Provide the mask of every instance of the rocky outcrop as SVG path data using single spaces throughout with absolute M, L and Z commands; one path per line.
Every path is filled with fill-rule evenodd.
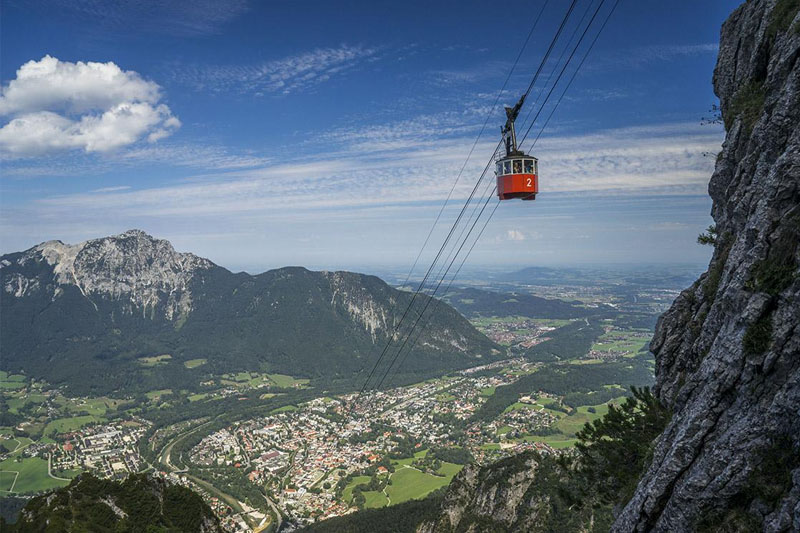
M 457 531 L 471 532 L 484 531 L 505 531 L 519 525 L 526 513 L 525 506 L 521 505 L 528 490 L 537 477 L 538 456 L 526 454 L 486 467 L 468 465 L 456 476 L 449 487 L 443 502 L 439 519 L 435 522 L 424 523 L 418 528 L 418 533 L 439 533 Z
M 736 526 L 739 530 L 800 531 L 800 298 L 798 244 L 800 240 L 800 21 L 797 2 L 786 0 L 756 0 L 741 5 L 722 27 L 719 57 L 713 80 L 728 134 L 709 185 L 715 223 L 715 250 L 708 271 L 691 287 L 684 291 L 660 320 L 651 347 L 657 360 L 656 393 L 675 413 L 656 445 L 653 459 L 635 494 L 614 523 L 613 531 L 687 531 Z
M 10 266 L 20 267 L 4 278 L 4 292 L 17 298 L 25 297 L 38 290 L 46 290 L 50 298 L 58 298 L 63 292 L 63 285 L 76 286 L 90 301 L 93 295 L 127 303 L 125 310 L 129 313 L 159 309 L 167 320 L 185 319 L 192 309 L 192 297 L 189 285 L 196 272 L 214 267 L 212 262 L 189 253 L 177 253 L 168 241 L 157 239 L 139 230 L 129 230 L 123 234 L 86 241 L 75 245 L 64 244 L 60 241 L 49 241 L 29 249 L 10 260 L 6 258 L 0 267 L 8 272 Z M 43 284 L 37 264 L 47 264 L 52 270 L 52 282 Z
M 539 533 L 582 531 L 607 531 L 610 526 L 610 513 L 598 513 L 591 505 L 584 506 L 564 495 L 563 490 L 570 485 L 569 491 L 575 488 L 570 479 L 570 470 L 564 469 L 554 454 L 528 451 L 501 460 L 489 465 L 468 465 L 454 478 L 447 490 L 436 518 L 423 521 L 417 528 L 417 533 L 510 533 L 514 532 Z
M 341 307 L 351 316 L 353 320 L 361 324 L 370 334 L 375 339 L 380 331 L 389 331 L 393 326 L 392 310 L 397 307 L 397 299 L 387 294 L 382 302 L 364 286 L 359 275 L 348 272 L 337 271 L 322 273 L 330 285 L 331 299 L 331 305 L 335 307 Z
M 0 256 L 0 369 L 27 374 L 77 391 L 98 394 L 114 390 L 150 390 L 175 387 L 178 382 L 189 388 L 209 379 L 205 372 L 257 371 L 264 369 L 298 376 L 328 380 L 350 379 L 373 365 L 394 327 L 413 300 L 409 321 L 429 307 L 401 357 L 381 357 L 378 377 L 393 371 L 397 379 L 416 379 L 500 359 L 503 352 L 447 304 L 428 305 L 431 297 L 395 290 L 377 277 L 349 272 L 313 272 L 301 267 L 287 267 L 258 274 L 234 273 L 192 254 L 176 252 L 170 243 L 134 229 L 121 234 L 73 245 L 49 241 L 25 251 Z M 147 356 L 170 354 L 157 368 L 146 365 Z M 183 363 L 192 359 L 206 359 L 206 366 L 189 368 Z M 85 380 L 90 371 L 103 379 Z

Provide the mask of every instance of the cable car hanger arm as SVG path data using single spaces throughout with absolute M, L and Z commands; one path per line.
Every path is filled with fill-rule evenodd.
M 505 110 L 507 117 L 506 123 L 501 131 L 503 137 L 505 141 L 507 156 L 518 153 L 518 151 L 515 127 L 515 121 L 518 116 L 521 109 L 524 104 L 527 94 L 526 92 L 521 97 L 517 103 L 512 107 L 505 106 Z

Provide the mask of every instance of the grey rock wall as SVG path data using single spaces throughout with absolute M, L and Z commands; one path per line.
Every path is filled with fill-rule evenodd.
M 655 393 L 675 411 L 672 420 L 658 441 L 652 463 L 633 497 L 616 521 L 612 531 L 691 531 L 703 525 L 715 528 L 732 508 L 739 508 L 763 524 L 763 531 L 800 531 L 800 468 L 791 473 L 794 485 L 777 503 L 760 500 L 751 493 L 752 482 L 762 465 L 778 452 L 777 444 L 800 446 L 800 279 L 798 275 L 800 230 L 800 19 L 796 4 L 785 0 L 749 1 L 738 8 L 723 25 L 714 83 L 728 132 L 709 186 L 717 232 L 715 251 L 707 272 L 693 286 L 683 292 L 659 322 L 651 348 L 657 360 Z

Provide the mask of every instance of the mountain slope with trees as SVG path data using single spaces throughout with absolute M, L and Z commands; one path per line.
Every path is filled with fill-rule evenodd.
M 71 246 L 53 240 L 26 251 L 0 256 L 2 287 L 0 325 L 3 341 L 0 351 L 1 368 L 66 386 L 74 393 L 136 392 L 179 386 L 190 390 L 210 375 L 241 371 L 266 371 L 322 380 L 358 381 L 374 361 L 413 295 L 395 290 L 376 277 L 347 272 L 313 272 L 300 267 L 281 268 L 256 275 L 231 272 L 195 255 L 176 252 L 169 243 L 133 229 L 123 234 Z M 411 379 L 488 362 L 501 356 L 496 346 L 449 305 L 440 305 L 401 371 Z M 142 358 L 170 354 L 156 365 L 143 364 Z M 419 296 L 409 316 L 422 309 L 428 296 Z M 188 369 L 184 361 L 206 359 L 206 365 Z
M 219 521 L 211 509 L 200 497 L 188 488 L 170 484 L 161 479 L 144 475 L 131 475 L 122 482 L 98 479 L 90 474 L 84 474 L 74 480 L 66 487 L 34 498 L 27 503 L 14 524 L 7 524 L 0 519 L 3 532 L 12 533 L 54 532 L 131 533 L 137 532 L 160 533 L 223 533 Z

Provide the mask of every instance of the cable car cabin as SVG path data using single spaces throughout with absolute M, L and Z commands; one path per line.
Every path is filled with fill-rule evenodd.
M 538 159 L 525 155 L 520 152 L 516 155 L 508 155 L 498 160 L 496 164 L 497 186 L 497 193 L 500 200 L 506 200 L 518 198 L 525 200 L 534 200 L 538 191 Z

